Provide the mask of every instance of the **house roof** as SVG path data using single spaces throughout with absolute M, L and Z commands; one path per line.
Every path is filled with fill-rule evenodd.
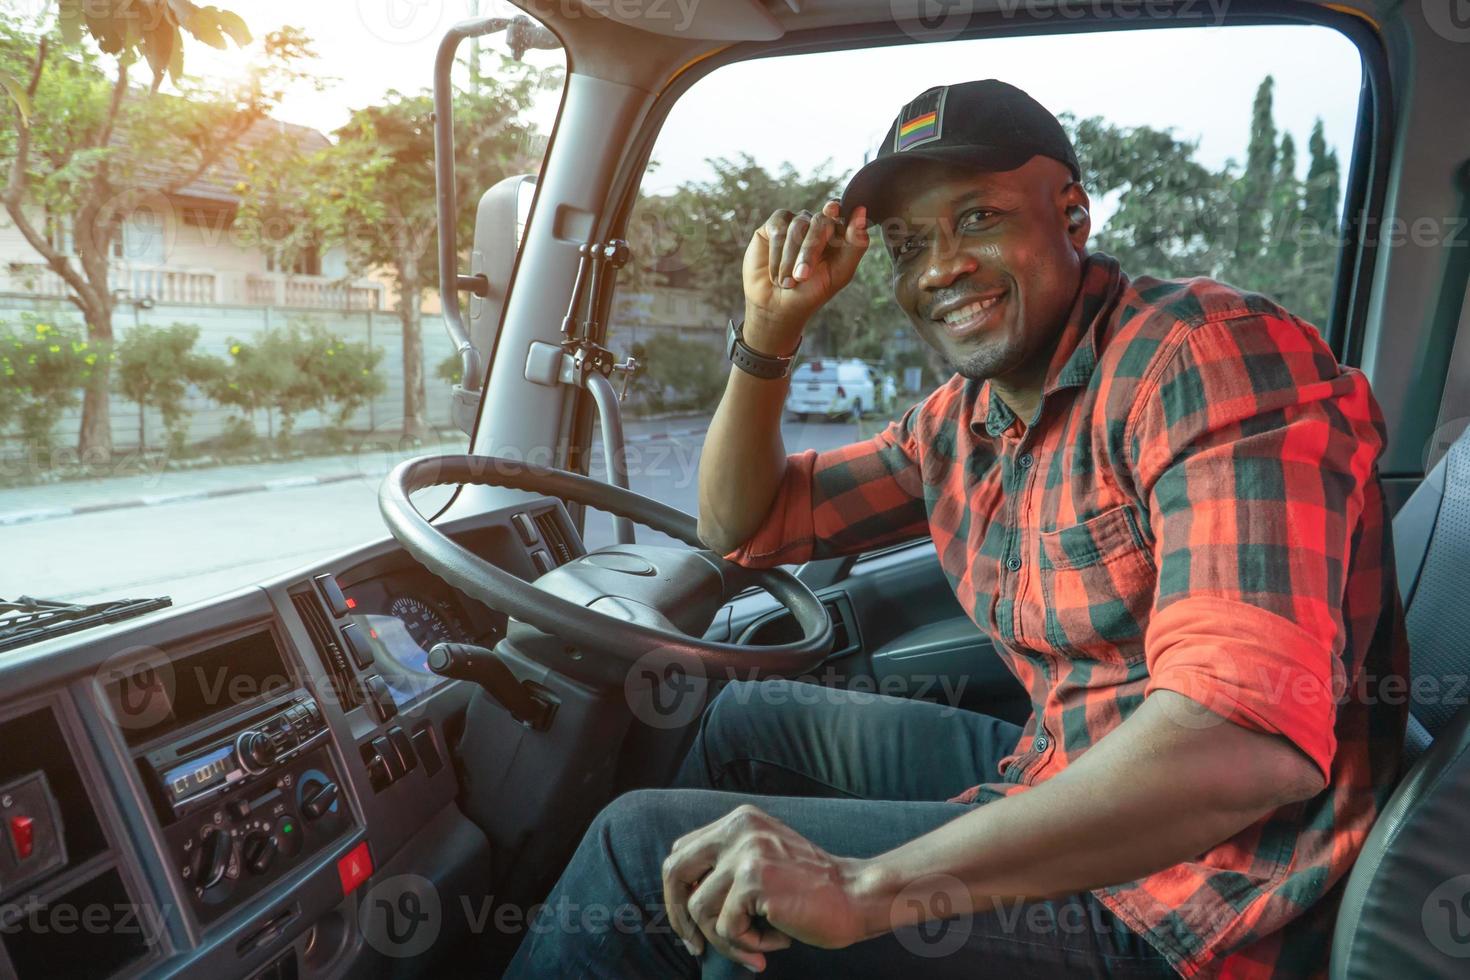
M 256 148 L 281 137 L 291 140 L 296 146 L 309 152 L 327 147 L 331 143 L 324 134 L 315 129 L 267 117 L 259 120 L 241 137 L 236 151 L 222 153 L 219 159 L 198 177 L 172 192 L 175 197 L 212 202 L 233 207 L 241 199 L 234 187 L 246 177 L 240 166 L 240 151 Z M 189 161 L 169 158 L 155 158 L 143 167 L 143 180 L 146 185 L 160 189 L 170 186 L 185 176 L 193 169 Z

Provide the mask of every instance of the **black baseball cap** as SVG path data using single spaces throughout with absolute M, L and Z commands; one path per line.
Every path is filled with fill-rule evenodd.
M 887 197 L 897 172 L 916 159 L 961 165 L 989 172 L 1003 172 L 1020 167 L 1036 155 L 1047 156 L 1068 166 L 1075 180 L 1080 180 L 1080 168 L 1072 145 L 1057 117 L 1022 90 L 995 78 L 929 88 L 902 108 L 874 157 L 851 178 L 841 198 L 841 213 L 848 216 L 856 206 L 868 205 L 870 222 L 884 219 Z

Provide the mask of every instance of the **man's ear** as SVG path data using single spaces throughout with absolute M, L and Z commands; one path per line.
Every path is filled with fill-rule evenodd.
M 1080 183 L 1073 180 L 1063 187 L 1060 197 L 1060 203 L 1065 222 L 1066 235 L 1080 252 L 1085 249 L 1091 230 L 1090 199 Z

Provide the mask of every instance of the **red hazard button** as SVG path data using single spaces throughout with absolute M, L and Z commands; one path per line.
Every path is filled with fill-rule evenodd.
M 33 831 L 33 819 L 28 816 L 12 816 L 9 821 L 9 830 L 13 846 L 18 860 L 25 860 L 32 854 L 34 842 Z
M 344 896 L 352 891 L 369 878 L 373 870 L 372 861 L 367 842 L 363 841 L 338 861 L 337 866 Z

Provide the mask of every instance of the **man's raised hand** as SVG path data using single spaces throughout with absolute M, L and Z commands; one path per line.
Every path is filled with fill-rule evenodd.
M 745 254 L 742 273 L 746 304 L 745 335 L 747 343 L 762 353 L 783 356 L 794 350 L 809 319 L 851 280 L 869 244 L 865 209 L 859 206 L 845 225 L 839 217 L 839 201 L 829 200 L 820 212 L 777 210 L 754 233 Z

